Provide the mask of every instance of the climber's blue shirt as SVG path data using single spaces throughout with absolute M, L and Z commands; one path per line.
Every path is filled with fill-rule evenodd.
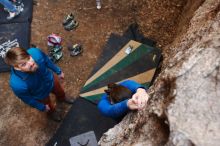
M 113 119 L 118 119 L 124 116 L 129 110 L 129 109 L 127 105 L 128 99 L 121 102 L 115 104 L 111 104 L 108 98 L 107 99 L 107 94 L 104 94 L 101 99 L 99 103 L 98 104 L 98 108 L 101 112 L 104 115 L 108 117 L 115 118 Z M 123 86 L 129 88 L 127 89 L 131 90 L 132 94 L 136 93 L 137 89 L 140 88 L 145 88 L 142 85 L 134 81 L 130 80 L 127 80 L 120 83 L 119 84 Z
M 35 48 L 31 48 L 27 50 L 27 51 L 33 59 L 37 64 L 38 68 L 35 72 L 31 73 L 22 72 L 14 69 L 14 68 L 11 69 L 10 84 L 11 87 L 16 96 L 17 96 L 23 101 L 27 104 L 39 110 L 44 111 L 46 107 L 44 107 L 46 106 L 37 100 L 41 100 L 49 96 L 49 94 L 51 91 L 53 87 L 53 75 L 52 71 L 59 75 L 60 73 L 61 75 L 61 69 L 54 64 L 48 57 L 48 56 L 43 53 L 40 49 Z

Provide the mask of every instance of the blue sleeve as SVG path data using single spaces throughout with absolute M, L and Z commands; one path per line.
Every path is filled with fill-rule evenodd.
M 129 110 L 128 106 L 127 105 L 128 100 L 125 100 L 123 101 L 112 105 L 108 99 L 107 96 L 107 94 L 104 94 L 101 99 L 99 103 L 98 104 L 98 108 L 101 112 L 104 115 L 115 119 L 120 117 L 126 114 Z M 136 92 L 138 88 L 142 88 L 146 89 L 142 85 L 132 80 L 127 80 L 120 83 L 120 85 L 121 85 L 128 88 L 133 94 L 136 93 Z
M 131 91 L 133 94 L 136 93 L 136 92 L 138 88 L 142 88 L 145 89 L 144 86 L 143 86 L 140 84 L 132 80 L 127 80 L 120 83 L 120 85 L 121 85 L 128 88 L 130 91 L 131 89 Z
M 62 72 L 60 68 L 52 62 L 46 54 L 42 52 L 42 54 L 44 58 L 46 65 L 46 66 L 58 75 L 62 73 L 60 72 Z
M 19 98 L 25 103 L 41 111 L 45 111 L 46 110 L 46 106 L 42 103 L 39 102 L 32 97 L 30 95 L 28 89 L 23 89 L 13 88 L 12 86 L 12 89 L 16 96 Z
M 114 104 L 112 105 L 108 99 L 107 96 L 107 94 L 104 94 L 101 99 L 99 103 L 98 104 L 98 108 L 103 115 L 109 117 L 113 118 L 115 119 L 120 117 L 126 114 L 129 110 L 128 106 L 127 105 L 128 100 L 125 100 L 119 103 Z

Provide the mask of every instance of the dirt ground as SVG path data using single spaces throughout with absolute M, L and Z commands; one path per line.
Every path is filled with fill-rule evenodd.
M 47 44 L 46 39 L 49 34 L 54 33 L 60 35 L 63 39 L 63 51 L 64 55 L 62 59 L 58 62 L 58 66 L 60 66 L 65 74 L 65 87 L 67 94 L 75 98 L 76 98 L 79 93 L 80 88 L 83 86 L 90 73 L 100 54 L 104 45 L 111 33 L 122 34 L 132 22 L 136 22 L 140 25 L 140 30 L 145 36 L 154 40 L 157 42 L 157 46 L 162 49 L 170 43 L 171 43 L 176 34 L 176 29 L 181 11 L 185 3 L 180 0 L 129 0 L 102 0 L 102 6 L 101 10 L 97 10 L 96 7 L 95 0 L 37 0 L 38 4 L 34 6 L 33 17 L 31 28 L 31 43 L 36 45 L 45 52 L 47 52 Z M 44 145 L 54 133 L 59 126 L 59 124 L 48 119 L 45 113 L 40 112 L 26 105 L 21 101 L 15 97 L 10 88 L 8 83 L 9 77 L 9 73 L 1 73 L 0 76 L 0 132 L 0 146 L 31 146 Z M 71 12 L 74 13 L 76 19 L 79 23 L 79 27 L 75 30 L 69 31 L 64 30 L 62 23 L 63 18 Z M 70 57 L 67 46 L 75 43 L 80 43 L 83 45 L 84 51 L 82 55 L 74 57 Z M 63 114 L 67 113 L 70 106 L 66 105 L 59 105 L 63 110 Z

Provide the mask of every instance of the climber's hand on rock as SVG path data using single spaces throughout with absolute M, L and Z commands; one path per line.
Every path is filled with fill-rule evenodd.
M 136 109 L 143 109 L 146 104 L 147 104 L 149 97 L 149 96 L 146 91 L 146 90 L 142 88 L 138 88 L 136 93 L 132 96 L 132 99 L 134 99 L 136 104 L 137 104 L 137 106 L 138 108 Z
M 137 110 L 138 108 L 137 99 L 136 101 L 135 97 L 133 98 L 132 96 L 132 98 L 128 100 L 127 105 L 130 110 Z

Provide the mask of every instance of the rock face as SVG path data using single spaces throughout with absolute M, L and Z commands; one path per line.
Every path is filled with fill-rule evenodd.
M 220 5 L 219 1 L 207 1 L 195 12 L 195 16 L 191 21 L 191 25 L 187 33 L 184 41 L 182 41 L 179 47 L 181 49 L 170 62 L 171 67 L 166 69 L 164 73 L 168 76 L 176 77 L 176 82 L 175 80 L 176 88 L 174 93 L 175 98 L 173 102 L 169 105 L 167 114 L 169 121 L 170 129 L 172 133 L 178 132 L 183 134 L 186 138 L 190 139 L 193 144 L 203 146 L 209 145 L 216 146 L 220 144 L 220 92 L 219 90 L 220 86 L 219 82 L 220 48 L 220 12 L 219 14 Z M 173 138 L 171 137 L 174 145 L 180 145 L 179 141 L 175 141 L 176 136 L 175 133 Z M 178 63 L 176 65 L 172 66 L 173 61 Z
M 162 64 L 162 70 L 154 84 L 149 90 L 151 98 L 147 107 L 142 111 L 130 113 L 117 125 L 105 133 L 99 142 L 100 145 L 107 146 L 121 145 L 122 146 L 128 145 L 137 146 L 156 146 L 161 145 L 174 146 L 190 146 L 194 145 L 203 146 L 220 146 L 220 67 L 220 0 L 205 0 L 200 3 L 201 5 L 194 12 L 188 24 L 188 28 L 173 41 L 173 43 L 166 47 L 163 51 L 164 60 Z M 196 0 L 192 0 L 191 3 L 196 2 Z

